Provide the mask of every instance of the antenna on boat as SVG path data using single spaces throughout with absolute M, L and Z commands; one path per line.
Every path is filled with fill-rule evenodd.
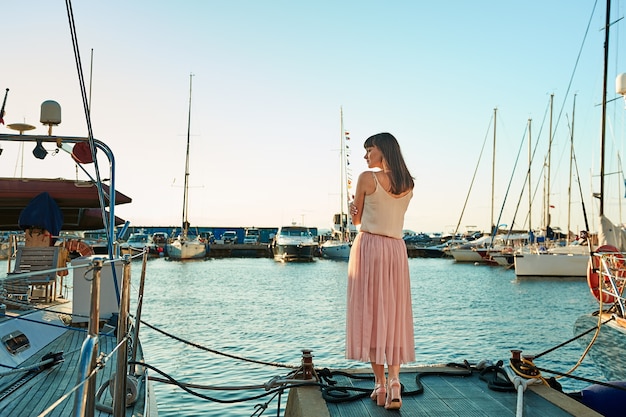
M 48 135 L 52 137 L 52 126 L 60 125 L 61 121 L 61 108 L 58 102 L 51 100 L 46 100 L 41 104 L 40 119 L 41 123 L 48 126 Z
M 48 100 L 41 103 L 40 122 L 43 124 L 48 126 L 48 136 L 52 136 L 52 126 L 57 125 L 61 123 L 61 107 L 56 101 Z M 41 140 L 37 140 L 37 144 L 32 153 L 37 159 L 44 159 L 47 155 L 47 150 L 44 148 Z

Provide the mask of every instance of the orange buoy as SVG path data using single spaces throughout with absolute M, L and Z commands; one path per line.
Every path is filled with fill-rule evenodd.
M 605 276 L 604 277 L 601 284 L 600 273 L 600 258 L 596 256 L 592 256 L 588 265 L 587 278 L 588 285 L 595 298 L 603 303 L 612 303 L 616 300 L 614 295 L 603 292 L 602 288 L 609 284 L 609 278 Z M 624 269 L 624 259 L 618 248 L 611 245 L 602 245 L 594 252 L 599 253 L 615 253 L 614 262 L 612 266 L 616 268 L 616 274 L 619 276 L 626 276 L 626 272 Z
M 70 255 L 74 254 L 78 254 L 80 256 L 90 256 L 95 254 L 93 248 L 82 240 L 75 239 L 71 239 L 64 242 L 63 245 L 68 251 Z

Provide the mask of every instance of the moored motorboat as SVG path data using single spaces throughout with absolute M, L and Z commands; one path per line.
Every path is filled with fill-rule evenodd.
M 128 240 L 120 245 L 120 250 L 122 254 L 135 255 L 143 251 L 145 251 L 152 255 L 149 249 L 153 244 L 151 237 L 148 233 L 142 231 L 133 233 L 129 236 Z
M 271 244 L 270 243 L 274 259 L 278 261 L 289 262 L 306 262 L 314 260 L 318 250 L 318 245 L 310 228 L 303 226 L 290 225 L 292 226 L 283 226 L 279 228 Z
M 490 261 L 488 254 L 488 246 L 491 239 L 487 234 L 478 239 L 458 244 L 453 246 L 449 246 L 446 250 L 449 255 L 457 262 L 464 262 L 481 263 Z

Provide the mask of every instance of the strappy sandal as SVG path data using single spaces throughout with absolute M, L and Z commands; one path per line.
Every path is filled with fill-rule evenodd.
M 385 405 L 385 409 L 390 410 L 396 410 L 400 409 L 402 405 L 401 392 L 401 385 L 398 379 L 394 378 L 389 381 L 387 395 Z
M 382 384 L 376 384 L 375 387 L 370 396 L 371 399 L 376 402 L 378 406 L 384 406 L 386 401 L 386 389 L 384 385 Z

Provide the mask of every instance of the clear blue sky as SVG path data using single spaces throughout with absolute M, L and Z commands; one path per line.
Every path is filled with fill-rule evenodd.
M 74 15 L 85 76 L 89 82 L 90 52 L 93 48 L 92 117 L 95 137 L 107 142 L 117 156 L 117 188 L 134 199 L 131 205 L 119 207 L 117 214 L 135 225 L 177 225 L 181 223 L 189 75 L 195 73 L 192 109 L 190 223 L 205 226 L 277 226 L 294 222 L 327 228 L 340 203 L 339 163 L 340 111 L 343 107 L 345 128 L 351 132 L 351 165 L 354 178 L 364 169 L 362 142 L 367 136 L 386 130 L 397 136 L 416 183 L 415 196 L 406 217 L 405 227 L 419 232 L 450 231 L 458 224 L 488 230 L 491 219 L 492 109 L 498 108 L 494 210 L 496 219 L 504 205 L 501 223 L 511 224 L 517 207 L 516 226 L 523 228 L 529 200 L 521 185 L 528 165 L 527 124 L 531 117 L 533 150 L 537 144 L 531 178 L 536 192 L 532 225 L 539 226 L 543 187 L 542 166 L 548 147 L 548 109 L 550 94 L 554 94 L 554 131 L 551 164 L 552 225 L 567 227 L 567 196 L 572 99 L 577 93 L 574 137 L 582 194 L 592 225 L 598 208 L 589 196 L 598 190 L 602 72 L 605 2 L 570 0 L 512 2 L 480 1 L 423 2 L 419 1 L 114 1 L 73 3 Z M 41 134 L 47 129 L 39 124 L 39 103 L 50 98 L 62 104 L 64 121 L 53 133 L 80 136 L 86 133 L 64 1 L 5 1 L 0 35 L 3 39 L 0 92 L 9 87 L 5 123 L 24 122 L 36 125 Z M 36 161 L 27 150 L 22 169 L 17 150 L 6 148 L 0 159 L 0 176 L 60 174 L 47 164 L 60 164 L 61 155 Z M 607 134 L 607 172 L 617 172 L 617 155 L 623 151 L 625 110 L 622 98 L 610 104 Z M 624 56 L 617 53 L 624 41 L 623 21 L 612 26 L 609 98 L 614 98 L 615 74 L 626 71 Z M 607 184 L 607 212 L 617 223 L 623 194 L 622 173 L 616 173 Z M 574 182 L 571 229 L 583 229 L 581 194 Z M 623 17 L 623 4 L 614 0 L 613 20 Z M 470 186 L 484 142 L 485 147 L 471 192 Z

